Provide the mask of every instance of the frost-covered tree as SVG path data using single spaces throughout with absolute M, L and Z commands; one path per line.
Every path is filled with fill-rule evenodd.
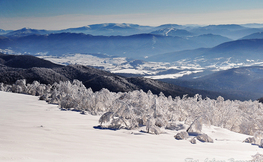
M 5 88 L 4 83 L 0 83 L 0 91 L 5 91 Z
M 220 96 L 216 99 L 207 98 L 203 99 L 201 95 L 196 94 L 193 98 L 186 95 L 181 98 L 179 97 L 172 98 L 171 96 L 167 97 L 162 93 L 155 95 L 150 91 L 146 93 L 141 90 L 137 90 L 129 92 L 121 92 L 115 93 L 105 89 L 95 92 L 93 92 L 91 88 L 87 88 L 78 80 L 55 83 L 51 85 L 47 85 L 34 81 L 31 85 L 24 80 L 18 80 L 14 85 L 6 85 L 0 82 L 0 90 L 3 91 L 21 93 L 40 96 L 40 100 L 45 100 L 49 103 L 58 104 L 61 109 L 70 110 L 76 110 L 82 112 L 87 112 L 93 115 L 101 115 L 99 122 L 102 127 L 118 129 L 122 128 L 129 129 L 135 129 L 141 127 L 145 127 L 145 131 L 150 133 L 159 134 L 165 129 L 178 130 L 184 127 L 182 123 L 189 126 L 189 131 L 201 133 L 203 123 L 204 124 L 212 125 L 225 128 L 237 132 L 251 135 L 255 134 L 258 139 L 257 143 L 260 144 L 262 138 L 256 135 L 258 131 L 263 131 L 263 105 L 257 101 L 236 101 L 225 100 Z
M 263 138 L 263 131 L 256 131 L 254 134 L 255 143 L 253 144 L 261 145 L 261 141 Z
M 26 84 L 26 80 L 24 79 L 20 80 L 17 80 L 13 86 L 12 87 L 12 92 L 17 93 L 25 93 L 26 89 L 27 89 Z

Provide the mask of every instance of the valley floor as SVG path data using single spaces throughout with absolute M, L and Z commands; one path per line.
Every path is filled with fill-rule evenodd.
M 85 115 L 80 115 L 79 113 L 70 111 L 61 111 L 57 105 L 50 105 L 43 101 L 39 101 L 38 97 L 4 92 L 0 92 L 0 161 L 30 161 L 34 162 L 43 161 L 87 161 L 92 162 L 105 161 L 109 162 L 124 161 L 138 161 L 164 162 L 197 161 L 201 162 L 207 160 L 215 161 L 246 160 L 251 160 L 253 155 L 257 153 L 263 154 L 263 149 L 253 145 L 241 142 L 249 136 L 236 133 L 217 127 L 204 127 L 204 132 L 214 139 L 214 143 L 205 143 L 197 142 L 197 144 L 192 144 L 188 141 L 179 141 L 174 139 L 175 131 L 166 131 L 166 133 L 159 135 L 153 135 L 140 132 L 141 129 L 137 130 L 118 130 L 118 131 L 94 129 L 93 127 L 98 125 L 99 116 Z

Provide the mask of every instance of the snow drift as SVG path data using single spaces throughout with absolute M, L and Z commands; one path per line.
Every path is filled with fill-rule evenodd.
M 228 130 L 217 127 L 203 125 L 202 132 L 214 139 L 214 143 L 203 143 L 196 140 L 196 146 L 185 140 L 175 140 L 173 136 L 181 131 L 171 130 L 166 130 L 166 134 L 161 134 L 157 136 L 142 132 L 143 128 L 136 130 L 119 130 L 115 131 L 107 130 L 94 129 L 93 126 L 98 124 L 99 116 L 88 115 L 80 115 L 72 111 L 60 111 L 57 105 L 47 103 L 42 101 L 38 101 L 38 97 L 12 93 L 0 92 L 0 154 L 0 161 L 24 161 L 28 162 L 49 161 L 92 161 L 97 162 L 108 161 L 106 162 L 126 161 L 130 162 L 137 161 L 151 162 L 156 161 L 162 161 L 169 162 L 190 160 L 201 161 L 242 161 L 247 161 L 253 158 L 262 158 L 263 151 L 261 148 L 242 142 L 245 138 L 252 137 L 246 135 L 232 132 Z

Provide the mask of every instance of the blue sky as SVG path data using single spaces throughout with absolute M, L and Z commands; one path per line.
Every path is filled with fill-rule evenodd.
M 76 27 L 88 25 L 96 23 L 107 23 L 111 22 L 116 23 L 134 23 L 144 25 L 152 25 L 154 26 L 167 23 L 180 24 L 216 24 L 249 23 L 263 23 L 263 0 L 0 0 L 0 29 L 18 29 L 23 27 L 27 27 L 41 29 L 60 29 L 72 27 Z

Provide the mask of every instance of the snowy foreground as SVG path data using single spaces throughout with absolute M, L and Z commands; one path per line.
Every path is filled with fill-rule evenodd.
M 228 130 L 212 126 L 203 128 L 203 132 L 207 134 L 214 139 L 214 143 L 202 143 L 197 140 L 197 144 L 192 144 L 186 140 L 181 141 L 174 139 L 174 135 L 178 132 L 166 130 L 167 134 L 154 135 L 140 132 L 140 130 L 127 130 L 123 129 L 115 131 L 95 129 L 92 127 L 98 125 L 99 116 L 84 115 L 71 111 L 61 111 L 57 105 L 48 104 L 44 101 L 38 101 L 39 97 L 0 91 L 0 161 L 30 161 L 34 162 L 39 161 L 88 161 L 92 162 L 101 161 L 152 161 L 176 162 L 185 161 L 243 161 L 252 160 L 252 155 L 259 153 L 263 154 L 263 149 L 248 143 L 242 143 L 243 140 L 249 136 L 232 132 Z

